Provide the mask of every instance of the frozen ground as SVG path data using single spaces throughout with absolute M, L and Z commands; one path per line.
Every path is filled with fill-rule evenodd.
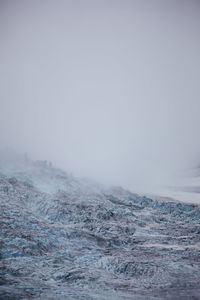
M 163 187 L 157 190 L 154 190 L 154 195 L 149 195 L 149 196 L 157 198 L 160 194 L 163 199 L 163 196 L 166 197 L 174 199 L 187 203 L 200 204 L 200 167 L 194 167 L 190 169 L 187 169 L 172 176 L 171 182 L 173 182 L 173 185 L 167 187 Z
M 196 299 L 200 299 L 200 209 L 197 205 L 170 201 L 166 199 L 164 201 L 142 197 L 120 188 L 106 188 L 94 182 L 87 180 L 78 179 L 60 170 L 54 168 L 46 162 L 35 162 L 20 160 L 14 164 L 1 164 L 0 187 L 0 266 L 1 270 L 0 287 L 0 299 L 100 299 Z

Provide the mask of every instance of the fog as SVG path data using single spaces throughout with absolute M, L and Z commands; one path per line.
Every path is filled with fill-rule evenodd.
M 200 140 L 199 136 L 200 120 L 200 83 L 200 2 L 193 0 L 184 1 L 140 0 L 119 0 L 21 1 L 0 0 L 0 85 L 0 139 L 1 147 L 11 147 L 22 153 L 26 152 L 34 159 L 43 159 L 52 161 L 56 165 L 78 176 L 91 178 L 103 183 L 121 185 L 134 191 L 153 192 L 162 186 L 175 185 L 181 172 L 200 162 Z

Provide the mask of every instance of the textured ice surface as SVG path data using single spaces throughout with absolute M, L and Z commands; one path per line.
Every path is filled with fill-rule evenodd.
M 0 299 L 174 299 L 200 299 L 200 210 L 198 206 L 181 203 L 154 200 L 131 193 L 121 188 L 106 188 L 88 180 L 78 179 L 60 170 L 54 168 L 45 162 L 39 162 L 35 163 L 28 161 L 10 165 L 1 165 L 0 186 L 0 264 L 1 271 L 0 284 Z

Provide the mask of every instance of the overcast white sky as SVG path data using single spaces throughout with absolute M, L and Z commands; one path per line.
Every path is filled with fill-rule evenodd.
M 1 146 L 13 146 L 18 152 L 27 152 L 33 158 L 50 160 L 56 165 L 79 176 L 87 176 L 105 183 L 118 184 L 136 191 L 151 192 L 159 186 L 174 184 L 175 177 L 178 172 L 200 160 L 200 140 L 199 136 L 200 122 L 200 1 L 190 0 L 137 0 L 82 0 L 56 1 L 0 0 L 0 138 Z

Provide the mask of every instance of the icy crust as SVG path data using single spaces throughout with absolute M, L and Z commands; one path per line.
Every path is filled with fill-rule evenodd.
M 157 201 L 131 193 L 121 188 L 105 188 L 95 183 L 77 179 L 49 166 L 43 166 L 33 163 L 32 167 L 7 171 L 3 168 L 0 177 L 0 233 L 1 237 L 0 250 L 1 277 L 0 282 L 0 299 L 7 299 L 177 299 L 200 299 L 200 210 L 198 206 L 175 202 L 165 202 Z M 48 189 L 48 193 L 39 187 L 39 182 Z

